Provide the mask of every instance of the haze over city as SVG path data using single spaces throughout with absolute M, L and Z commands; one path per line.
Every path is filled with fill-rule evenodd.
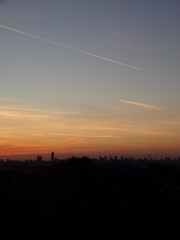
M 180 157 L 180 71 L 179 67 L 180 59 L 180 17 L 180 2 L 176 0 L 169 1 L 129 0 L 93 0 L 89 1 L 75 0 L 53 0 L 49 1 L 43 0 L 5 0 L 0 2 L 0 114 L 0 158 L 23 159 L 36 157 L 37 153 L 45 157 L 54 150 L 58 157 L 77 155 L 99 156 L 112 154 L 138 157 L 151 155 L 158 158 L 166 156 Z

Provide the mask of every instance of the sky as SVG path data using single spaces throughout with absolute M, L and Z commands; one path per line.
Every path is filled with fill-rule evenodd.
M 122 155 L 138 157 L 150 155 L 156 157 L 173 156 L 180 157 L 180 44 L 180 0 L 90 0 L 0 0 L 0 158 L 14 158 L 40 155 L 44 156 L 52 151 L 59 157 L 71 155 L 86 155 L 91 156 L 108 155 Z

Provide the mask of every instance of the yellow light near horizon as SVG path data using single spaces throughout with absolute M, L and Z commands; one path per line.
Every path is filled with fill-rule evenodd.
M 158 154 L 171 153 L 178 154 L 180 143 L 180 137 L 179 122 L 170 119 L 162 120 L 158 115 L 158 119 L 152 120 L 151 118 L 147 120 L 135 115 L 130 122 L 128 115 L 126 118 L 118 118 L 117 113 L 113 114 L 117 117 L 109 119 L 103 112 L 101 117 L 99 118 L 94 114 L 90 114 L 86 116 L 81 113 L 76 113 L 52 112 L 35 109 L 22 107 L 15 107 L 5 106 L 0 108 L 1 123 L 0 130 L 1 135 L 0 146 L 0 155 L 33 154 L 39 153 L 44 154 L 53 151 L 64 153 L 78 153 L 91 155 L 92 154 L 98 154 L 99 152 L 109 154 L 113 153 L 122 154 L 146 154 L 149 152 L 153 152 Z

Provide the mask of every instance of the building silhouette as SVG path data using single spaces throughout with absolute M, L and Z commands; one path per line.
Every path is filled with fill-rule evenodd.
M 54 156 L 54 152 L 52 152 L 51 155 L 51 161 L 54 161 L 55 160 Z
M 38 155 L 37 156 L 37 160 L 38 162 L 42 162 L 42 156 Z

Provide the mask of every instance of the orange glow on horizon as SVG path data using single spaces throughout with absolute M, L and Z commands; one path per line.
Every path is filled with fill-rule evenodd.
M 61 157 L 74 155 L 81 156 L 85 155 L 91 157 L 96 156 L 96 158 L 99 154 L 108 156 L 111 155 L 116 155 L 120 156 L 122 155 L 127 156 L 140 157 L 146 156 L 150 154 L 155 157 L 162 156 L 160 157 L 170 156 L 174 156 L 179 157 L 180 144 L 168 144 L 147 144 L 145 143 L 140 145 L 138 144 L 129 144 L 109 143 L 109 142 L 102 144 L 98 144 L 96 143 L 92 144 L 82 143 L 82 141 L 80 145 L 71 143 L 63 146 L 56 144 L 47 145 L 33 144 L 28 144 L 16 145 L 18 144 L 10 145 L 4 145 L 4 151 L 0 152 L 0 158 L 7 157 L 11 157 L 16 158 L 16 156 L 22 155 L 29 155 L 34 156 L 39 155 L 47 155 L 51 153 L 49 152 L 55 151 L 56 154 Z
M 1 136 L 0 145 L 0 156 L 20 155 L 31 154 L 46 154 L 54 151 L 60 155 L 73 154 L 96 156 L 100 153 L 108 155 L 112 154 L 137 155 L 145 156 L 150 153 L 154 155 L 179 155 L 180 143 L 180 134 L 178 118 L 177 121 L 163 117 L 164 112 L 158 113 L 154 119 L 146 112 L 147 118 L 140 109 L 138 113 L 133 115 L 133 120 L 129 120 L 129 113 L 121 111 L 117 109 L 103 109 L 97 112 L 93 112 L 94 110 L 88 109 L 87 113 L 79 112 L 63 112 L 65 111 L 56 112 L 45 110 L 41 110 L 19 106 L 0 106 L 1 123 L 0 132 Z

